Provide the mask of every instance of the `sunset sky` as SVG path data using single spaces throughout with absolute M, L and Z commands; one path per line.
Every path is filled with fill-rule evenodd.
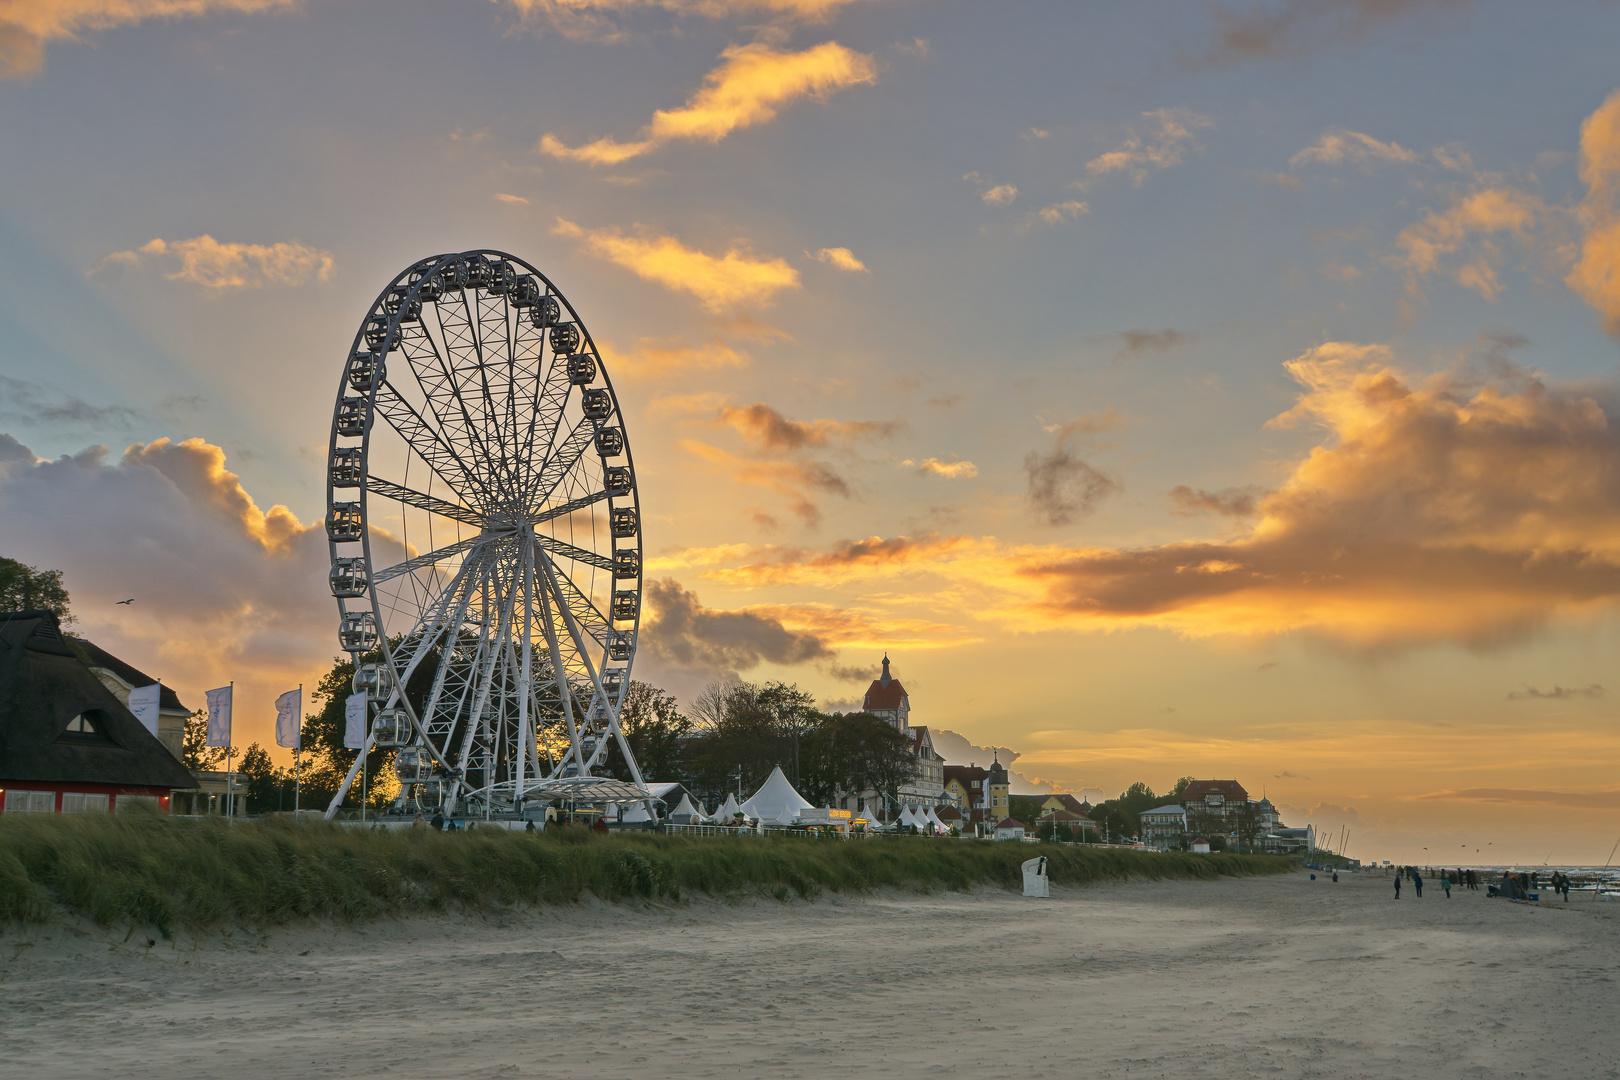
M 272 741 L 275 693 L 317 679 L 336 653 L 336 609 L 326 588 L 323 455 L 344 354 L 370 302 L 395 273 L 428 254 L 491 246 L 529 259 L 558 284 L 592 328 L 627 412 L 646 523 L 648 604 L 636 674 L 686 697 L 718 674 L 798 682 L 831 707 L 852 708 L 886 650 L 911 693 L 913 721 L 1014 750 L 1024 789 L 1117 791 L 1139 779 L 1162 791 L 1178 776 L 1233 777 L 1279 804 L 1287 824 L 1350 830 L 1351 856 L 1426 862 L 1603 862 L 1620 832 L 1620 368 L 1620 4 L 1410 0 L 1227 0 L 1171 5 L 859 0 L 0 0 L 0 554 L 64 571 L 82 632 L 201 704 L 204 688 L 236 680 L 239 743 Z

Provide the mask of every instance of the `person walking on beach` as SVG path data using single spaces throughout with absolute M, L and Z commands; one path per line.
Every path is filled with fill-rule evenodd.
M 1412 873 L 1412 879 L 1416 898 L 1421 898 L 1423 887 L 1423 880 L 1420 874 L 1414 866 Z
M 1399 899 L 1401 894 L 1401 877 L 1399 873 L 1397 873 L 1394 879 L 1394 899 Z
M 1449 874 L 1441 874 L 1441 882 L 1445 898 L 1449 900 L 1451 895 L 1451 882 Z

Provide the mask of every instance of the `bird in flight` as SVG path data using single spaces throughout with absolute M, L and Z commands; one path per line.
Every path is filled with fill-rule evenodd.
M 116 605 L 129 605 L 134 602 L 134 598 L 127 599 L 116 602 Z

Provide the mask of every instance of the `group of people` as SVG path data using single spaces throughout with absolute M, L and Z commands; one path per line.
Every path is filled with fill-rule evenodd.
M 1416 897 L 1422 898 L 1425 871 L 1433 880 L 1437 878 L 1448 900 L 1453 887 L 1461 887 L 1476 891 L 1479 887 L 1479 878 L 1475 870 L 1436 870 L 1429 868 L 1422 870 L 1414 866 L 1398 866 L 1394 868 L 1394 898 L 1399 900 L 1402 889 L 1402 880 L 1409 880 L 1412 884 Z

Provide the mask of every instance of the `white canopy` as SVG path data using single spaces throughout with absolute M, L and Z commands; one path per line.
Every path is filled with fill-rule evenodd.
M 621 811 L 620 822 L 630 824 L 637 823 L 644 823 L 652 820 L 644 804 L 636 804 Z
M 697 824 L 707 819 L 700 808 L 694 806 L 688 795 L 683 793 L 681 800 L 675 809 L 669 816 L 670 820 L 678 824 Z
M 797 819 L 800 811 L 811 808 L 811 803 L 803 798 L 792 786 L 779 766 L 773 768 L 772 772 L 763 785 L 741 808 L 745 815 L 778 824 L 790 824 Z
M 933 807 L 929 806 L 925 810 L 924 816 L 934 832 L 939 833 L 943 833 L 948 831 L 943 822 L 938 818 Z
M 715 812 L 713 816 L 715 821 L 722 824 L 730 824 L 737 813 L 742 812 L 742 808 L 737 802 L 733 795 L 728 794 L 725 801 Z
M 928 827 L 926 821 L 919 817 L 911 807 L 907 806 L 903 811 L 900 817 L 900 825 L 908 827 L 916 826 L 920 832 Z

